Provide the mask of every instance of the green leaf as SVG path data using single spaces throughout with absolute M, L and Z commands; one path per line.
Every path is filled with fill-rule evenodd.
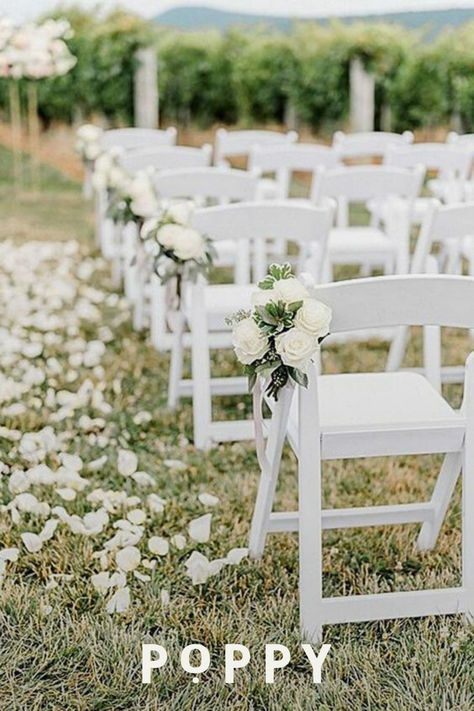
M 294 312 L 298 311 L 301 306 L 302 306 L 303 302 L 302 300 L 294 302 L 287 304 L 286 309 L 289 311 Z
M 278 320 L 270 314 L 265 306 L 256 306 L 255 311 L 264 323 L 269 325 L 274 326 L 278 325 Z
M 304 373 L 296 368 L 288 367 L 288 372 L 291 378 L 299 385 L 306 388 L 308 387 L 308 376 Z

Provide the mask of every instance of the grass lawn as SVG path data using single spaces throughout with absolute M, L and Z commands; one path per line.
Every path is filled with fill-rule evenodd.
M 327 626 L 324 641 L 333 645 L 323 669 L 323 684 L 315 686 L 298 635 L 297 544 L 295 535 L 271 536 L 262 563 L 245 560 L 235 566 L 229 565 L 203 585 L 192 585 L 183 565 L 194 549 L 213 559 L 224 557 L 230 549 L 245 546 L 259 475 L 252 442 L 217 447 L 205 455 L 192 448 L 190 403 L 185 401 L 175 414 L 166 410 L 168 356 L 155 353 L 143 335 L 132 332 L 126 305 L 112 293 L 109 270 L 94 247 L 92 208 L 81 199 L 80 186 L 50 169 L 43 169 L 41 196 L 15 195 L 9 180 L 11 154 L 0 151 L 0 385 L 0 427 L 0 460 L 6 467 L 0 487 L 0 547 L 19 547 L 18 562 L 8 562 L 0 594 L 0 711 L 191 711 L 251 710 L 258 711 L 464 710 L 474 708 L 474 632 L 460 616 Z M 149 537 L 185 534 L 184 549 L 172 545 L 153 570 L 138 568 L 152 580 L 128 579 L 132 603 L 126 613 L 109 615 L 105 610 L 106 600 L 91 584 L 91 576 L 100 572 L 100 559 L 94 556 L 115 533 L 114 521 L 127 518 L 126 504 L 119 504 L 102 532 L 92 536 L 74 535 L 63 522 L 38 552 L 28 552 L 20 537 L 24 531 L 39 533 L 47 518 L 25 511 L 12 521 L 9 473 L 34 466 L 23 439 L 12 439 L 11 431 L 36 432 L 49 425 L 62 442 L 38 460 L 57 470 L 60 450 L 81 456 L 86 487 L 69 501 L 50 486 L 35 486 L 30 491 L 41 501 L 81 516 L 100 507 L 86 499 L 96 489 L 123 491 L 136 499 L 132 506 L 148 511 L 139 550 L 146 557 Z M 366 593 L 460 584 L 460 490 L 459 485 L 435 551 L 422 554 L 414 548 L 419 525 L 326 532 L 324 539 L 325 594 Z M 325 505 L 342 507 L 428 499 L 440 466 L 440 457 L 400 457 L 389 461 L 376 459 L 326 463 L 323 492 Z M 325 372 L 383 370 L 387 345 L 375 342 L 324 349 Z M 197 685 L 178 663 L 181 648 L 197 641 L 211 649 L 212 665 Z M 153 674 L 151 685 L 141 685 L 141 643 L 154 642 L 166 646 L 170 660 L 165 669 Z M 245 643 L 253 658 L 246 670 L 237 671 L 235 686 L 224 684 L 224 643 Z M 265 685 L 264 644 L 284 643 L 292 650 L 292 664 L 276 675 L 275 685 Z M 156 488 L 144 488 L 117 473 L 117 452 L 120 447 L 138 454 L 138 468 L 152 476 Z M 286 453 L 277 502 L 290 510 L 296 506 L 295 461 Z M 472 345 L 464 333 L 445 333 L 445 363 L 462 363 Z M 190 520 L 212 512 L 212 533 L 207 543 L 194 543 L 187 534 Z M 251 412 L 248 398 L 240 403 L 228 398 L 216 406 L 228 418 Z M 88 340 L 106 340 L 106 350 L 97 364 L 83 362 Z M 57 315 L 56 338 L 48 338 L 35 319 L 41 311 Z M 145 501 L 152 491 L 167 501 L 162 514 L 150 511 Z M 90 393 L 74 410 L 68 411 L 66 394 L 85 390 Z M 416 333 L 407 355 L 407 365 L 420 361 L 420 337 Z M 230 353 L 220 355 L 215 368 L 238 371 Z M 220 502 L 211 509 L 197 499 L 204 491 L 217 496 Z M 40 258 L 37 242 L 56 243 L 49 254 Z M 95 472 L 87 466 L 105 454 L 108 460 Z M 43 346 L 39 356 L 24 350 L 27 342 Z M 452 386 L 448 396 L 459 405 L 460 389 Z M 16 389 L 27 373 L 29 385 L 19 396 Z M 3 329 L 7 329 L 24 344 L 18 349 Z M 65 244 L 73 239 L 79 243 L 75 253 Z

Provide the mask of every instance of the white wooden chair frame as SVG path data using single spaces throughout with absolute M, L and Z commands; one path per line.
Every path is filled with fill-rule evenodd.
M 379 131 L 367 132 L 358 132 L 347 134 L 341 131 L 336 131 L 333 136 L 333 148 L 338 152 L 342 159 L 375 158 L 383 158 L 389 146 L 405 146 L 411 144 L 414 139 L 414 134 L 410 131 L 406 131 L 401 134 L 390 132 Z
M 252 420 L 214 421 L 212 417 L 212 395 L 243 394 L 247 392 L 247 379 L 242 377 L 212 378 L 210 353 L 211 349 L 232 347 L 231 330 L 224 320 L 240 308 L 250 308 L 250 296 L 255 289 L 247 279 L 247 284 L 234 285 L 230 300 L 225 298 L 230 285 L 216 285 L 208 287 L 201 282 L 190 288 L 189 308 L 184 310 L 176 324 L 171 361 L 168 405 L 174 408 L 181 396 L 192 395 L 193 405 L 194 445 L 200 449 L 206 449 L 216 442 L 252 439 Z M 253 255 L 258 264 L 253 270 L 259 280 L 266 272 L 267 264 L 265 256 L 266 242 L 269 237 L 286 238 L 291 237 L 304 245 L 318 245 L 320 264 L 314 267 L 320 270 L 314 274 L 317 280 L 321 273 L 326 249 L 327 237 L 333 218 L 333 206 L 329 205 L 320 208 L 283 202 L 264 203 L 244 204 L 198 210 L 194 215 L 193 224 L 217 242 L 231 238 L 241 243 L 243 253 L 247 253 L 249 268 L 251 263 L 250 246 L 254 247 Z M 191 332 L 192 380 L 182 380 L 182 366 L 184 343 L 182 337 L 187 323 Z M 213 301 L 211 310 L 208 302 L 210 297 Z
M 177 132 L 176 128 L 172 127 L 163 130 L 159 129 L 151 129 L 131 127 L 116 129 L 110 129 L 103 132 L 100 139 L 101 147 L 106 150 L 115 147 L 120 147 L 126 150 L 141 148 L 150 148 L 158 146 L 172 146 L 176 144 L 177 136 Z
M 337 230 L 347 231 L 347 236 L 353 233 L 353 243 L 344 250 L 335 250 L 331 245 L 331 234 L 329 239 L 328 260 L 330 264 L 360 264 L 365 272 L 372 266 L 383 266 L 386 273 L 407 273 L 409 268 L 409 245 L 410 209 L 421 189 L 424 173 L 423 167 L 419 166 L 412 170 L 382 166 L 345 166 L 329 170 L 321 168 L 317 170 L 311 195 L 311 201 L 318 205 L 322 199 L 332 198 L 338 202 L 338 213 Z M 372 199 L 387 201 L 387 209 L 385 223 L 385 230 L 371 225 L 366 228 L 347 226 L 347 207 L 352 203 L 365 204 Z M 357 237 L 370 232 L 378 232 L 387 237 L 387 241 L 378 240 L 377 245 L 368 247 L 358 242 Z
M 254 146 L 275 146 L 285 144 L 294 144 L 298 139 L 298 133 L 294 131 L 289 131 L 285 133 L 269 130 L 233 130 L 231 131 L 221 128 L 216 131 L 214 149 L 214 164 L 218 166 L 226 163 L 224 159 L 239 156 L 248 156 Z
M 340 164 L 339 154 L 333 148 L 321 144 L 301 143 L 265 146 L 259 145 L 253 147 L 249 156 L 248 169 L 257 169 L 264 173 L 275 173 L 277 191 L 275 197 L 279 199 L 286 199 L 290 197 L 291 176 L 293 172 L 300 172 L 311 173 L 312 180 L 317 169 L 322 166 L 328 169 L 336 167 Z
M 397 167 L 412 168 L 421 164 L 427 172 L 436 171 L 438 175 L 436 179 L 428 180 L 428 186 L 434 195 L 448 204 L 457 202 L 464 196 L 464 186 L 470 172 L 473 158 L 473 151 L 472 147 L 468 150 L 466 146 L 446 143 L 421 143 L 402 147 L 389 146 L 383 164 Z M 415 225 L 421 223 L 427 210 L 429 198 L 421 197 L 416 200 L 412 216 L 412 221 Z
M 467 359 L 463 406 L 458 414 L 447 406 L 446 418 L 411 421 L 378 422 L 376 416 L 372 425 L 346 427 L 333 425 L 326 430 L 320 423 L 318 387 L 324 377 L 331 393 L 329 378 L 348 378 L 352 376 L 317 376 L 315 367 L 311 370 L 308 389 L 298 389 L 296 424 L 288 419 L 294 395 L 293 388 L 285 388 L 273 410 L 266 446 L 259 451 L 261 475 L 250 535 L 250 553 L 253 558 L 261 558 L 268 532 L 299 531 L 299 576 L 301 629 L 303 636 L 313 643 L 321 642 L 323 624 L 355 622 L 462 612 L 470 616 L 474 615 L 474 517 L 472 513 L 474 498 L 474 352 Z M 422 522 L 417 544 L 419 551 L 434 548 L 462 465 L 463 471 L 463 526 L 462 586 L 455 588 L 324 598 L 322 592 L 322 529 Z M 333 308 L 332 331 L 407 325 L 470 327 L 474 326 L 474 279 L 454 276 L 409 275 L 342 282 L 320 286 L 316 296 Z M 322 510 L 321 502 L 321 462 L 330 459 L 417 454 L 444 453 L 445 459 L 429 502 L 347 509 Z M 271 513 L 286 433 L 298 459 L 298 511 Z M 254 399 L 257 425 L 260 421 L 260 399 L 257 392 Z M 398 373 L 397 378 L 423 378 L 416 374 Z M 434 389 L 430 395 L 444 402 Z M 381 378 L 390 378 L 394 374 L 381 374 Z M 341 416 L 345 402 L 340 399 Z M 367 413 L 371 412 L 368 398 Z
M 190 199 L 201 205 L 211 202 L 223 205 L 236 202 L 252 202 L 256 199 L 258 188 L 259 172 L 236 170 L 225 167 L 206 167 L 161 171 L 154 179 L 155 186 L 160 197 L 169 200 L 184 198 Z M 160 351 L 170 350 L 174 337 L 167 326 L 166 289 L 154 274 L 150 283 L 150 335 L 153 346 Z M 221 259 L 219 263 L 234 266 L 237 282 L 248 283 L 248 263 L 245 255 L 234 252 L 228 260 Z M 145 285 L 138 285 L 138 297 L 134 308 L 135 326 L 138 330 L 144 326 L 145 310 Z M 188 335 L 185 334 L 185 339 L 189 345 Z
M 428 202 L 426 215 L 421 227 L 411 265 L 410 272 L 416 274 L 441 271 L 448 274 L 458 274 L 461 256 L 465 256 L 468 260 L 470 275 L 474 277 L 474 240 L 467 241 L 474 236 L 474 202 L 451 205 L 443 205 L 437 200 L 433 198 Z M 392 342 L 386 366 L 386 372 L 392 372 L 400 369 L 402 364 L 409 336 L 409 328 L 399 328 Z M 440 362 L 440 376 L 437 387 L 441 389 L 441 383 L 462 383 L 464 379 L 464 367 L 452 366 L 442 367 Z M 441 243 L 442 249 L 437 263 L 430 260 L 432 247 L 435 242 Z M 467 250 L 472 248 L 472 258 Z
M 165 146 L 141 147 L 127 151 L 121 156 L 121 163 L 123 168 L 130 173 L 134 173 L 140 170 L 153 169 L 157 171 L 177 169 L 196 168 L 210 166 L 212 157 L 212 148 L 210 144 L 205 144 L 200 147 L 176 146 Z

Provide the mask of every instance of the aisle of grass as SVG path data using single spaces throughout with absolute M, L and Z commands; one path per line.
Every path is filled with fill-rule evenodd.
M 211 541 L 200 545 L 188 542 L 184 550 L 173 549 L 153 570 L 151 583 L 132 581 L 132 606 L 123 616 L 108 616 L 101 598 L 90 584 L 90 576 L 99 570 L 92 552 L 100 547 L 96 539 L 72 537 L 63 528 L 38 554 L 23 554 L 0 588 L 0 711 L 132 711 L 301 710 L 350 711 L 380 710 L 467 711 L 474 707 L 474 634 L 461 617 L 439 618 L 327 627 L 324 640 L 332 644 L 321 686 L 312 686 L 310 669 L 298 644 L 297 548 L 295 535 L 272 536 L 262 563 L 245 560 L 237 567 L 229 566 L 202 586 L 193 586 L 184 573 L 184 562 L 194 548 L 216 559 L 234 547 L 245 546 L 259 473 L 252 443 L 219 446 L 204 455 L 191 446 L 191 403 L 185 402 L 175 414 L 165 409 L 168 356 L 156 354 L 143 335 L 134 334 L 122 305 L 109 298 L 96 303 L 102 314 L 99 323 L 83 321 L 74 338 L 95 339 L 100 327 L 109 326 L 113 333 L 103 360 L 103 377 L 79 366 L 77 378 L 69 383 L 65 333 L 36 360 L 42 368 L 47 358 L 57 358 L 61 372 L 25 394 L 26 413 L 5 417 L 0 408 L 0 426 L 33 432 L 51 423 L 54 408 L 46 400 L 48 388 L 75 390 L 89 376 L 113 408 L 103 429 L 104 447 L 77 425 L 80 415 L 98 415 L 87 407 L 53 426 L 57 432 L 72 432 L 68 448 L 88 462 L 106 453 L 108 461 L 99 472 L 87 473 L 92 488 L 119 489 L 144 497 L 143 492 L 117 474 L 117 447 L 124 447 L 138 453 L 140 467 L 156 480 L 156 492 L 169 502 L 163 514 L 147 522 L 147 535 L 169 536 L 185 531 L 188 520 L 205 512 L 197 494 L 210 491 L 221 500 L 213 511 Z M 418 526 L 326 532 L 324 539 L 325 593 L 330 594 L 357 593 L 459 584 L 460 548 L 460 493 L 458 489 L 435 552 L 417 553 L 414 548 Z M 83 202 L 79 186 L 49 170 L 43 171 L 41 198 L 26 195 L 16 198 L 8 179 L 10 154 L 0 151 L 0 239 L 64 241 L 77 239 L 81 245 L 71 283 L 77 283 L 77 266 L 94 254 L 91 206 Z M 324 468 L 324 501 L 327 506 L 378 504 L 428 498 L 440 464 L 438 457 L 401 457 L 389 462 L 379 459 L 327 463 Z M 387 346 L 373 342 L 326 350 L 324 358 L 326 371 L 383 369 Z M 181 647 L 198 641 L 211 649 L 212 667 L 196 686 L 178 664 Z M 150 686 L 141 686 L 140 657 L 142 641 L 165 644 L 171 660 L 165 671 L 156 673 Z M 273 686 L 264 684 L 264 644 L 274 642 L 289 645 L 294 659 Z M 253 655 L 248 669 L 237 673 L 235 687 L 224 685 L 223 644 L 232 642 L 247 644 Z M 295 459 L 287 453 L 278 496 L 279 507 L 296 507 Z M 465 335 L 452 332 L 447 337 L 446 359 L 461 363 L 470 346 Z M 6 512 L 0 513 L 0 546 L 21 546 L 18 531 Z M 94 257 L 91 286 L 111 293 L 108 267 Z M 83 493 L 70 503 L 42 494 L 41 498 L 82 516 L 87 510 Z M 12 466 L 20 464 L 11 442 L 0 438 L 0 459 Z M 52 573 L 71 575 L 47 594 L 44 587 Z M 235 401 L 228 399 L 216 409 L 223 415 L 236 417 Z M 217 368 L 235 369 L 231 354 L 221 354 Z M 419 358 L 419 343 L 415 339 L 408 356 L 408 363 Z M 0 478 L 0 498 L 8 502 L 7 477 Z M 151 412 L 152 421 L 139 424 L 138 412 Z M 162 605 L 161 590 L 169 590 L 170 605 Z M 238 411 L 250 412 L 248 397 Z M 170 469 L 168 460 L 178 460 L 182 466 Z M 53 610 L 44 615 L 45 597 Z M 459 401 L 459 390 L 452 389 L 453 402 Z

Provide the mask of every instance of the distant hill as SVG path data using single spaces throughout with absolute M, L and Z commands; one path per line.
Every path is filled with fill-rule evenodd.
M 156 17 L 155 21 L 160 24 L 184 30 L 213 29 L 225 30 L 231 27 L 263 24 L 284 31 L 288 31 L 294 22 L 291 18 L 230 12 L 204 7 L 187 7 L 183 6 L 169 10 Z M 395 13 L 380 15 L 349 17 L 340 18 L 343 22 L 366 21 L 397 23 L 411 29 L 427 27 L 427 37 L 433 37 L 445 28 L 461 26 L 467 22 L 474 19 L 474 9 L 449 9 L 436 11 Z M 306 21 L 319 22 L 325 24 L 331 21 L 327 18 L 311 18 Z M 304 18 L 299 18 L 297 22 L 305 22 Z

